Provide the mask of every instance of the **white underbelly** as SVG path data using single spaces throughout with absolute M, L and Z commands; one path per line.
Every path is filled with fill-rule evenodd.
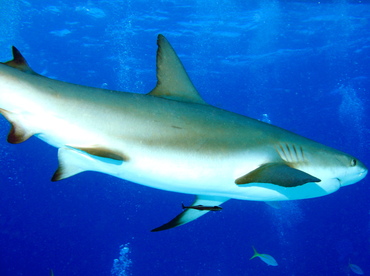
M 307 183 L 300 186 L 287 188 L 267 183 L 252 183 L 245 185 L 235 185 L 235 179 L 255 169 L 258 165 L 269 161 L 269 156 L 258 154 L 247 159 L 242 156 L 228 154 L 223 156 L 209 156 L 198 154 L 194 152 L 184 152 L 172 149 L 143 145 L 136 141 L 127 142 L 110 140 L 112 137 L 105 137 L 71 124 L 54 120 L 44 119 L 43 124 L 38 126 L 41 130 L 39 138 L 52 145 L 63 149 L 67 146 L 88 146 L 102 143 L 108 145 L 112 144 L 119 145 L 122 152 L 129 157 L 128 161 L 118 162 L 96 157 L 80 151 L 68 149 L 67 158 L 71 158 L 72 166 L 79 166 L 84 171 L 97 171 L 150 187 L 175 192 L 203 195 L 219 196 L 237 199 L 262 201 L 291 200 L 315 197 L 326 195 L 335 191 L 340 187 L 339 181 L 335 179 L 322 180 L 318 183 Z M 42 121 L 39 116 L 34 118 L 34 123 Z

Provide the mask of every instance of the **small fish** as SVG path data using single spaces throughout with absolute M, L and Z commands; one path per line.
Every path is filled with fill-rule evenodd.
M 256 257 L 258 257 L 264 262 L 268 265 L 274 266 L 278 266 L 278 264 L 276 260 L 270 255 L 266 254 L 262 254 L 258 253 L 256 249 L 252 246 L 253 250 L 254 250 L 254 254 L 250 259 L 250 260 Z
M 193 209 L 201 211 L 218 211 L 222 210 L 222 207 L 218 206 L 206 206 L 202 205 L 188 206 L 184 206 L 184 204 L 182 204 L 182 208 L 185 209 Z
M 362 275 L 364 274 L 363 270 L 358 266 L 354 264 L 349 263 L 348 265 L 349 267 L 355 274 Z

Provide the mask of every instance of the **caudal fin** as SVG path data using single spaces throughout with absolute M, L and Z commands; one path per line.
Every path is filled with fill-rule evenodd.
M 259 256 L 259 254 L 253 245 L 252 247 L 254 251 L 254 255 L 249 259 L 252 260 L 254 258 Z

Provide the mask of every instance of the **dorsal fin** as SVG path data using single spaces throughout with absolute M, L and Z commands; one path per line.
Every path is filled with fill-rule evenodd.
M 160 34 L 157 41 L 158 48 L 157 53 L 157 86 L 148 94 L 150 95 L 181 101 L 194 103 L 207 104 L 201 97 L 191 81 L 175 51 L 165 37 Z
M 14 46 L 12 46 L 13 59 L 4 63 L 4 64 L 19 70 L 23 72 L 31 74 L 38 75 L 35 71 L 34 72 L 30 66 L 29 66 L 27 62 L 18 49 Z

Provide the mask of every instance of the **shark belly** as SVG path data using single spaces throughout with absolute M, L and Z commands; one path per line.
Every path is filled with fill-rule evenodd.
M 95 171 L 112 175 L 132 182 L 151 187 L 164 190 L 183 193 L 213 196 L 219 196 L 236 199 L 264 201 L 274 200 L 292 200 L 323 196 L 338 190 L 341 184 L 335 179 L 328 179 L 319 183 L 307 183 L 303 186 L 289 188 L 277 186 L 270 183 L 249 183 L 247 187 L 235 185 L 234 180 L 241 170 L 246 171 L 252 171 L 255 167 L 255 163 L 246 163 L 242 156 L 233 156 L 231 152 L 224 155 L 214 156 L 209 156 L 190 151 L 178 151 L 171 149 L 163 149 L 159 152 L 157 148 L 164 145 L 142 145 L 139 138 L 134 142 L 124 144 L 125 152 L 129 157 L 128 161 L 115 163 L 106 158 L 98 158 L 78 150 L 69 149 L 71 160 L 67 159 L 65 163 L 73 163 L 83 171 Z M 261 152 L 256 152 L 252 160 L 257 163 L 273 162 L 276 157 L 272 154 L 270 159 Z M 64 146 L 79 143 L 81 136 L 74 141 L 70 140 L 64 142 Z M 44 139 L 53 145 L 58 144 L 49 139 Z M 77 162 L 70 161 L 77 157 Z M 92 133 L 87 136 L 92 137 Z

